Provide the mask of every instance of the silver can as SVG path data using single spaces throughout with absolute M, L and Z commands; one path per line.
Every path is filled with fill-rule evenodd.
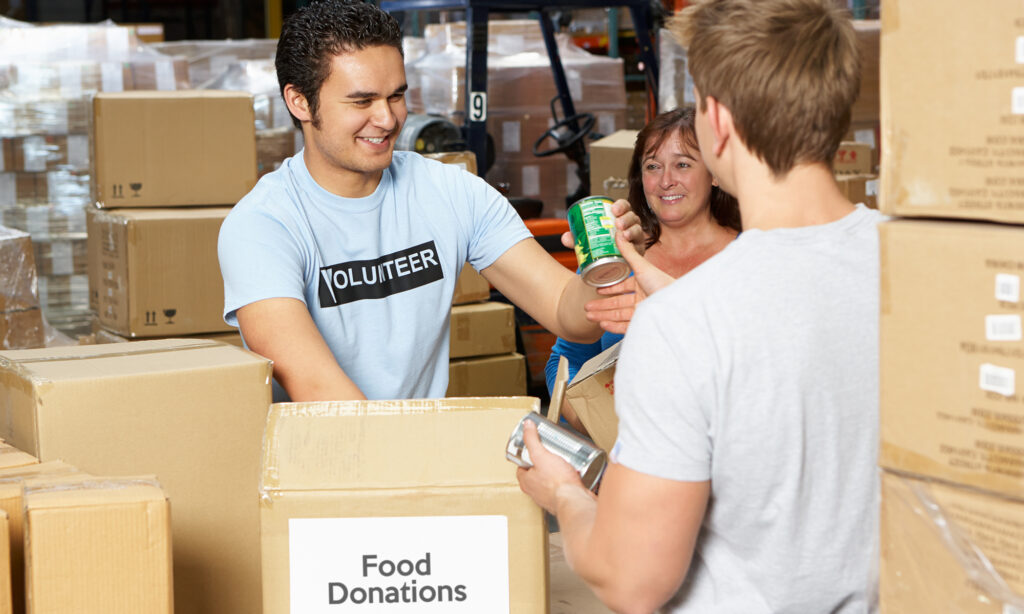
M 530 412 L 517 425 L 510 437 L 506 449 L 506 459 L 521 467 L 528 468 L 533 466 L 523 440 L 524 426 L 527 421 L 535 422 L 541 443 L 547 450 L 568 462 L 577 472 L 586 488 L 594 490 L 602 477 L 607 464 L 607 456 L 605 452 L 580 435 L 553 422 L 536 413 Z

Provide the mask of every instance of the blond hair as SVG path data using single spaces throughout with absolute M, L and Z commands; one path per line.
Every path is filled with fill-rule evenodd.
M 833 0 L 696 0 L 669 21 L 668 27 L 688 51 L 689 69 L 701 97 L 712 96 L 730 110 L 736 130 L 748 149 L 766 163 L 776 176 L 783 176 L 797 164 L 823 162 L 830 165 L 850 122 L 850 110 L 860 87 L 860 59 L 856 35 L 846 10 L 837 6 Z M 698 102 L 704 111 L 706 98 Z

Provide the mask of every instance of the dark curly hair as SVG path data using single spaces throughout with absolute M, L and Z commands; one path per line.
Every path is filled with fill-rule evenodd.
M 693 107 L 681 107 L 658 115 L 638 132 L 631 159 L 628 175 L 629 192 L 628 197 L 631 207 L 640 219 L 642 229 L 648 237 L 646 246 L 651 247 L 659 240 L 661 230 L 659 221 L 647 201 L 644 191 L 642 177 L 642 161 L 646 154 L 657 150 L 673 133 L 679 133 L 685 145 L 693 151 L 699 151 L 695 129 L 695 111 Z M 738 203 L 736 199 L 717 186 L 711 186 L 710 205 L 711 214 L 719 225 L 739 231 L 742 230 Z
M 285 20 L 276 50 L 275 65 L 281 94 L 289 83 L 306 98 L 316 127 L 320 88 L 329 75 L 332 58 L 340 54 L 375 46 L 390 46 L 403 53 L 401 27 L 395 18 L 372 4 L 359 0 L 319 0 L 297 10 Z M 292 115 L 295 127 L 301 127 L 300 121 Z

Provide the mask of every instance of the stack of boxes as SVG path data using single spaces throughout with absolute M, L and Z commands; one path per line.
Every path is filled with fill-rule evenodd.
M 41 347 L 45 340 L 43 322 L 37 295 L 37 277 L 32 240 L 28 233 L 0 226 L 0 349 L 13 349 Z
M 544 202 L 544 217 L 565 217 L 566 199 L 579 185 L 575 166 L 563 153 L 539 159 L 532 154 L 534 144 L 554 122 L 550 103 L 557 95 L 550 64 L 538 22 L 534 20 L 490 21 L 488 43 L 488 85 L 487 132 L 494 140 L 496 160 L 485 176 L 490 184 L 506 188 L 511 196 L 535 198 Z M 407 67 L 410 90 L 410 112 L 441 115 L 461 126 L 465 121 L 465 23 L 429 25 L 424 32 L 429 53 Z M 595 133 L 608 134 L 625 127 L 626 95 L 622 60 L 592 55 L 559 36 L 559 51 L 576 111 L 591 113 L 596 117 Z M 555 145 L 552 138 L 541 146 L 546 149 Z
M 217 257 L 217 242 L 220 226 L 232 206 L 252 188 L 256 180 L 253 109 L 251 96 L 243 92 L 195 90 L 179 92 L 131 92 L 96 95 L 94 102 L 93 162 L 95 175 L 95 206 L 88 209 L 88 265 L 91 303 L 99 328 L 127 339 L 220 334 L 234 332 L 223 320 L 223 285 Z M 167 122 L 168 117 L 189 118 L 180 122 Z
M 95 92 L 141 89 L 176 89 L 189 86 L 184 61 L 148 52 L 141 47 L 132 29 L 110 25 L 82 26 L 13 27 L 0 25 L 0 213 L 4 225 L 29 232 L 37 248 L 39 299 L 46 317 L 61 329 L 78 330 L 88 323 L 88 287 L 86 275 L 84 206 L 90 201 L 90 158 L 88 137 L 91 108 L 90 98 Z
M 882 612 L 954 611 L 972 614 L 1001 614 L 1024 610 L 1024 396 L 1017 386 L 1017 372 L 1024 372 L 1021 278 L 1024 273 L 1024 156 L 1024 7 L 1012 0 L 997 0 L 967 9 L 953 0 L 887 0 L 882 9 L 882 211 L 901 218 L 881 225 L 881 442 L 882 490 L 880 595 Z M 941 70 L 922 59 L 942 57 Z

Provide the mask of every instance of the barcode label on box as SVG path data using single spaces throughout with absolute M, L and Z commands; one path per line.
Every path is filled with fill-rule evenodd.
M 517 152 L 521 151 L 521 130 L 519 121 L 507 121 L 502 123 L 502 149 L 506 152 Z
M 1016 314 L 1003 314 L 1001 315 L 989 315 L 985 317 L 986 339 L 992 341 L 1020 341 L 1022 337 L 1021 316 Z
M 993 392 L 1009 397 L 1015 393 L 1015 371 L 1010 368 L 1001 367 L 988 363 L 980 365 L 979 374 L 979 385 L 982 390 Z
M 997 301 L 1019 303 L 1020 295 L 1020 277 L 1015 274 L 996 274 L 995 285 L 995 297 Z
M 1024 87 L 1015 87 L 1012 91 L 1012 114 L 1024 114 Z

